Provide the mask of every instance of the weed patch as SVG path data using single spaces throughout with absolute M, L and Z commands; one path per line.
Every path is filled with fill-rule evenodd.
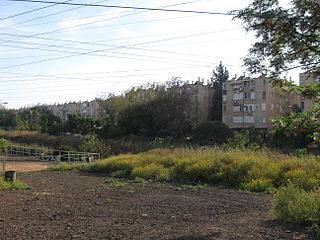
M 25 183 L 19 180 L 14 181 L 16 182 L 12 182 L 6 181 L 1 179 L 0 182 L 0 190 L 6 190 L 10 189 L 21 190 L 27 190 L 31 188 L 30 186 L 29 186 Z

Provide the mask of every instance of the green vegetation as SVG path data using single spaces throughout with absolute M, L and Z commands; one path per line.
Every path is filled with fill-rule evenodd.
M 8 142 L 6 139 L 2 138 L 0 138 L 0 152 L 5 152 L 3 153 L 7 152 Z
M 12 189 L 21 190 L 26 190 L 31 188 L 26 184 L 23 182 L 19 180 L 17 180 L 14 182 L 6 181 L 2 179 L 0 179 L 0 190 L 8 190 Z
M 281 79 L 291 69 L 300 68 L 308 75 L 317 77 L 320 73 L 320 63 L 319 58 L 320 54 L 319 35 L 319 27 L 320 17 L 319 13 L 320 5 L 319 1 L 309 0 L 291 0 L 290 4 L 284 5 L 279 1 L 261 0 L 253 0 L 251 4 L 245 8 L 234 12 L 238 15 L 235 17 L 241 19 L 246 30 L 254 32 L 258 41 L 254 43 L 249 51 L 248 57 L 244 58 L 245 64 L 252 73 L 268 73 L 272 80 L 273 84 L 286 91 L 294 92 L 308 99 L 312 99 L 316 102 L 319 102 L 320 92 L 320 84 L 316 82 L 298 86 L 291 81 Z M 288 135 L 307 137 L 316 143 L 320 143 L 320 105 L 316 105 L 310 111 L 302 113 L 293 113 L 287 117 L 280 117 L 276 119 L 276 125 Z
M 233 135 L 232 131 L 227 125 L 222 122 L 218 121 L 215 121 L 211 122 L 205 122 L 196 127 L 193 131 L 193 135 L 192 140 L 197 143 L 201 145 L 208 145 L 221 144 L 227 142 L 228 139 L 232 139 Z
M 233 187 L 250 191 L 254 191 L 261 192 L 287 185 L 293 182 L 298 186 L 307 191 L 314 189 L 320 185 L 320 161 L 314 157 L 308 156 L 302 158 L 294 157 L 278 153 L 267 151 L 256 151 L 232 149 L 210 148 L 206 149 L 178 148 L 173 150 L 167 149 L 155 149 L 144 153 L 134 154 L 124 154 L 104 159 L 92 164 L 68 164 L 64 163 L 50 168 L 53 170 L 76 170 L 88 172 L 95 172 L 104 173 L 113 177 L 124 177 L 133 179 L 137 178 L 142 179 L 167 182 L 172 181 L 186 183 L 192 183 L 213 184 L 222 186 Z

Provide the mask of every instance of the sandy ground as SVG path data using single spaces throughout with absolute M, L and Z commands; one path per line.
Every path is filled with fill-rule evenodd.
M 54 163 L 50 162 L 32 161 L 26 157 L 24 156 L 15 155 L 11 154 L 0 154 L 0 172 L 9 171 L 23 172 L 27 172 L 40 171 L 45 169 L 54 164 Z

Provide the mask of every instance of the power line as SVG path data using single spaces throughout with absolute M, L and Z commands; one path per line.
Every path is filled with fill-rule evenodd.
M 61 5 L 58 3 L 54 3 L 54 4 L 47 6 L 35 9 L 34 9 L 20 13 L 9 16 L 8 17 L 0 18 L 0 21 L 6 20 L 12 18 L 23 15 L 37 11 L 48 8 L 58 5 Z M 61 3 L 61 4 L 66 3 L 74 0 L 68 0 L 66 1 Z
M 43 3 L 47 3 L 63 5 L 83 6 L 90 7 L 97 7 L 112 8 L 131 9 L 139 10 L 154 11 L 174 12 L 185 13 L 203 14 L 216 15 L 235 16 L 236 16 L 236 14 L 230 13 L 212 12 L 202 11 L 184 10 L 170 9 L 157 8 L 141 7 L 121 6 L 113 5 L 90 4 L 73 3 L 59 2 L 50 1 L 30 0 L 10 0 L 13 1 L 24 2 Z
M 66 12 L 85 7 L 86 6 L 81 6 L 73 8 L 58 12 L 54 13 L 39 17 L 27 20 L 20 22 L 10 25 L 8 25 L 0 28 L 8 28 L 20 25 L 25 23 L 30 22 L 41 19 L 48 17 L 53 16 Z M 93 4 L 100 3 L 105 1 L 109 1 L 107 0 L 103 0 L 101 1 L 96 2 Z M 55 4 L 53 5 L 51 6 L 53 6 L 57 5 Z
M 17 67 L 29 65 L 39 63 L 47 62 L 52 61 L 59 60 L 72 57 L 87 55 L 104 52 L 116 49 L 124 49 L 128 47 L 133 47 L 148 44 L 160 42 L 165 41 L 175 40 L 177 39 L 189 37 L 202 35 L 205 34 L 205 33 L 201 34 L 193 34 L 181 36 L 173 38 L 160 39 L 156 40 L 139 43 L 129 45 L 125 45 L 109 48 L 105 49 L 91 50 L 86 52 L 76 53 L 68 55 L 58 57 L 47 59 L 30 62 L 26 63 L 11 65 L 12 66 L 1 67 L 0 70 Z
M 13 24 L 14 25 L 5 26 L 6 28 L 9 27 L 20 25 L 24 23 L 30 22 L 41 19 L 51 16 L 57 15 L 63 13 L 77 9 L 79 9 L 84 7 L 86 6 L 80 6 L 78 7 L 77 7 L 69 9 L 62 11 L 56 13 L 50 14 L 36 18 Z M 193 0 L 195 1 L 190 1 L 176 4 L 164 6 L 165 7 L 170 7 L 175 6 L 188 4 L 196 2 L 199 2 L 199 0 Z M 36 26 L 45 24 L 56 23 L 56 21 L 51 21 L 53 22 L 48 22 L 35 24 L 31 25 L 23 26 L 25 27 Z M 119 17 L 124 17 L 139 14 L 145 12 L 145 11 L 138 12 L 134 11 L 134 13 L 128 14 Z M 93 4 L 97 4 L 109 0 L 101 0 L 103 1 L 94 2 Z M 90 18 L 92 17 L 86 17 L 82 18 L 78 18 L 81 19 L 85 19 Z M 110 13 L 108 13 L 104 15 L 110 15 Z M 131 11 L 126 11 L 129 12 L 133 12 Z M 110 20 L 109 18 L 108 20 Z M 2 28 L 4 28 L 3 26 Z

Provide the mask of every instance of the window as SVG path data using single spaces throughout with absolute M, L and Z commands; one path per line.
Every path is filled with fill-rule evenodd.
M 233 96 L 233 100 L 242 100 L 243 98 L 243 93 L 235 93 Z
M 225 95 L 223 95 L 222 100 L 225 101 L 227 100 L 227 96 Z
M 223 109 L 225 113 L 226 111 L 226 105 L 223 105 Z
M 262 103 L 261 105 L 261 109 L 262 111 L 266 111 L 266 103 Z
M 245 92 L 244 94 L 244 98 L 247 99 L 254 99 L 255 97 L 255 95 L 253 91 L 251 92 Z
M 266 123 L 266 118 L 264 117 L 263 116 L 262 123 Z
M 260 110 L 259 109 L 259 105 L 257 103 L 256 107 L 256 111 Z
M 241 85 L 242 84 L 235 84 L 234 86 L 233 84 L 233 89 L 240 89 Z
M 245 116 L 244 119 L 244 123 L 254 123 L 254 117 L 252 116 Z
M 305 105 L 303 101 L 302 100 L 300 103 L 300 107 L 303 111 L 305 107 Z
M 266 79 L 263 80 L 263 84 L 265 87 L 266 83 Z
M 247 104 L 245 105 L 244 106 L 244 111 L 248 111 L 246 112 L 252 111 L 250 112 L 254 111 L 254 104 Z
M 250 87 L 250 81 L 245 81 L 244 84 L 244 88 Z
M 264 90 L 262 93 L 262 99 L 266 99 L 266 92 Z
M 226 89 L 226 83 L 223 83 L 223 87 L 221 88 Z
M 252 95 L 250 95 L 250 99 L 255 99 L 255 94 L 252 90 L 250 94 Z
M 234 116 L 233 119 L 233 123 L 243 123 L 243 117 L 241 116 Z
M 251 87 L 255 87 L 255 81 L 250 81 Z
M 240 106 L 233 106 L 233 112 L 240 112 Z

